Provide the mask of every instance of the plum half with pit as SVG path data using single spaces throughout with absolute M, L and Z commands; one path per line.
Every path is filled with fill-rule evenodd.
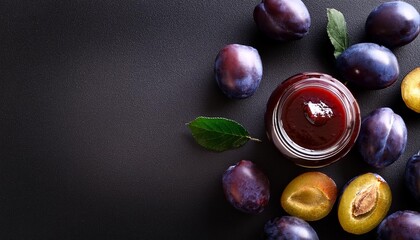
M 223 175 L 222 180 L 223 189 L 227 200 L 235 208 L 243 212 L 251 214 L 256 214 L 262 212 L 269 202 L 270 196 L 269 181 L 266 175 L 258 168 L 256 164 L 248 160 L 241 160 L 236 164 L 229 167 Z
M 262 79 L 263 71 L 262 61 L 257 49 L 253 48 L 254 47 L 238 44 L 228 44 L 220 50 L 215 60 L 214 69 L 216 82 L 223 93 L 230 98 L 239 99 L 248 98 L 254 94 L 259 86 Z
M 340 75 L 342 76 L 343 80 L 367 89 L 372 90 L 382 89 L 390 86 L 397 81 L 400 72 L 398 60 L 392 51 L 385 47 L 374 43 L 359 43 L 351 46 L 344 51 L 337 57 L 336 66 Z
M 390 108 L 386 107 L 382 107 L 375 110 L 370 113 L 362 119 L 361 128 L 356 144 L 359 151 L 364 161 L 375 168 L 383 168 L 393 163 L 401 156 L 405 149 L 407 141 L 407 129 L 404 120 Z
M 278 217 L 270 220 L 265 224 L 264 229 L 265 240 L 319 240 L 318 236 L 315 230 L 311 227 L 309 223 L 297 217 L 291 216 L 284 216 L 282 217 Z
M 353 178 L 344 185 L 338 204 L 338 220 L 344 231 L 357 235 L 364 234 L 374 229 L 385 217 L 391 205 L 392 199 L 391 189 L 385 180 L 379 175 L 375 173 L 366 173 Z
M 365 29 L 370 40 L 377 43 L 388 47 L 393 48 L 405 45 L 411 42 L 419 35 L 420 29 L 420 13 L 410 4 L 403 1 L 389 1 L 381 4 L 371 11 L 365 23 Z
M 405 173 L 405 182 L 408 189 L 414 198 L 420 203 L 420 151 L 419 153 L 415 154 L 409 158 L 406 164 Z
M 420 213 L 415 211 L 407 210 L 399 211 L 393 213 L 384 219 L 379 226 L 377 230 L 378 240 L 413 240 L 420 239 Z
M 296 40 L 301 38 L 308 34 L 311 24 L 311 20 L 309 12 L 305 4 L 300 0 L 263 0 L 255 7 L 253 15 L 254 20 L 258 28 L 267 36 L 275 40 L 284 41 Z

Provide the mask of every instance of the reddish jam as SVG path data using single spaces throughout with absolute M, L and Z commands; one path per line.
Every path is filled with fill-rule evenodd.
M 342 158 L 349 152 L 357 138 L 360 128 L 360 110 L 356 100 L 348 89 L 339 81 L 328 75 L 320 73 L 302 73 L 291 77 L 280 84 L 273 92 L 268 101 L 265 119 L 267 136 L 279 150 L 285 156 L 301 166 L 308 167 L 321 167 L 332 163 Z
M 341 138 L 346 127 L 345 110 L 339 98 L 333 93 L 321 87 L 307 87 L 292 93 L 285 103 L 283 108 L 281 121 L 286 132 L 295 143 L 302 147 L 315 150 L 328 148 L 335 144 Z

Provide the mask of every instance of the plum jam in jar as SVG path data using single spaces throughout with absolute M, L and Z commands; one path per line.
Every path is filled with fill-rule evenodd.
M 290 159 L 297 165 L 310 168 L 322 167 L 335 162 L 345 156 L 350 150 L 358 137 L 361 121 L 359 105 L 347 87 L 336 79 L 329 75 L 321 73 L 301 73 L 284 80 L 273 92 L 268 101 L 265 116 L 265 122 L 266 132 L 269 139 L 283 155 Z

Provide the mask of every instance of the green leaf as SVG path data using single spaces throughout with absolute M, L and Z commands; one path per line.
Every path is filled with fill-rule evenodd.
M 327 8 L 327 18 L 328 16 L 327 33 L 329 38 L 335 50 L 333 55 L 337 58 L 344 50 L 348 48 L 349 44 L 349 39 L 347 31 L 347 27 L 345 19 L 343 14 L 339 11 L 335 9 L 331 8 Z
M 192 133 L 192 135 L 198 144 L 204 147 L 209 150 L 220 152 L 240 147 L 246 143 L 250 140 L 256 141 L 260 141 L 259 139 L 253 138 L 249 135 L 248 131 L 240 124 L 235 121 L 226 118 L 216 117 L 203 117 L 201 116 L 187 124 Z

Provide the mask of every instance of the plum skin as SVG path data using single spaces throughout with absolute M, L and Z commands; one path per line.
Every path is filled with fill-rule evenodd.
M 249 97 L 255 93 L 260 84 L 262 78 L 263 72 L 262 60 L 257 50 L 253 47 L 239 44 L 228 44 L 220 50 L 215 60 L 214 69 L 216 81 L 219 87 L 226 96 L 236 99 L 241 99 Z
M 222 180 L 223 190 L 226 198 L 231 205 L 242 212 L 253 214 L 261 213 L 268 204 L 270 197 L 269 181 L 267 177 L 252 161 L 246 160 L 241 160 L 235 165 L 230 166 L 223 175 Z
M 407 210 L 402 211 L 397 211 L 390 215 L 381 222 L 377 230 L 378 240 L 387 240 L 398 239 L 403 240 L 420 239 L 420 213 L 415 211 Z
M 265 239 L 268 240 L 317 240 L 319 239 L 315 230 L 305 221 L 297 217 L 289 216 L 284 216 L 282 217 L 278 217 L 268 221 L 265 225 L 264 228 Z
M 373 42 L 392 48 L 403 46 L 411 42 L 419 35 L 420 29 L 420 16 L 418 11 L 410 4 L 402 1 L 392 1 L 390 2 L 386 2 L 378 6 L 369 14 L 365 24 L 365 29 L 368 36 Z
M 420 203 L 420 157 L 419 153 L 418 153 L 409 158 L 406 164 L 405 173 L 405 182 L 408 189 L 414 198 Z
M 393 110 L 387 107 L 383 107 L 375 110 L 370 113 L 362 119 L 361 127 L 356 144 L 359 151 L 364 161 L 370 165 L 377 168 L 383 168 L 393 163 L 401 156 L 405 149 L 407 141 L 407 131 L 406 126 L 400 115 L 394 113 Z
M 254 8 L 253 17 L 255 22 L 260 31 L 270 38 L 281 41 L 285 41 L 296 40 L 304 37 L 309 31 L 311 24 L 311 20 L 310 15 L 306 6 L 301 0 L 263 0 Z
M 387 48 L 374 43 L 357 43 L 359 44 L 352 45 L 339 55 L 336 61 L 336 66 L 338 71 L 345 81 L 348 81 L 365 88 L 373 90 L 378 89 L 382 89 L 391 86 L 398 78 L 400 70 L 399 69 L 399 64 L 397 59 L 393 52 Z

